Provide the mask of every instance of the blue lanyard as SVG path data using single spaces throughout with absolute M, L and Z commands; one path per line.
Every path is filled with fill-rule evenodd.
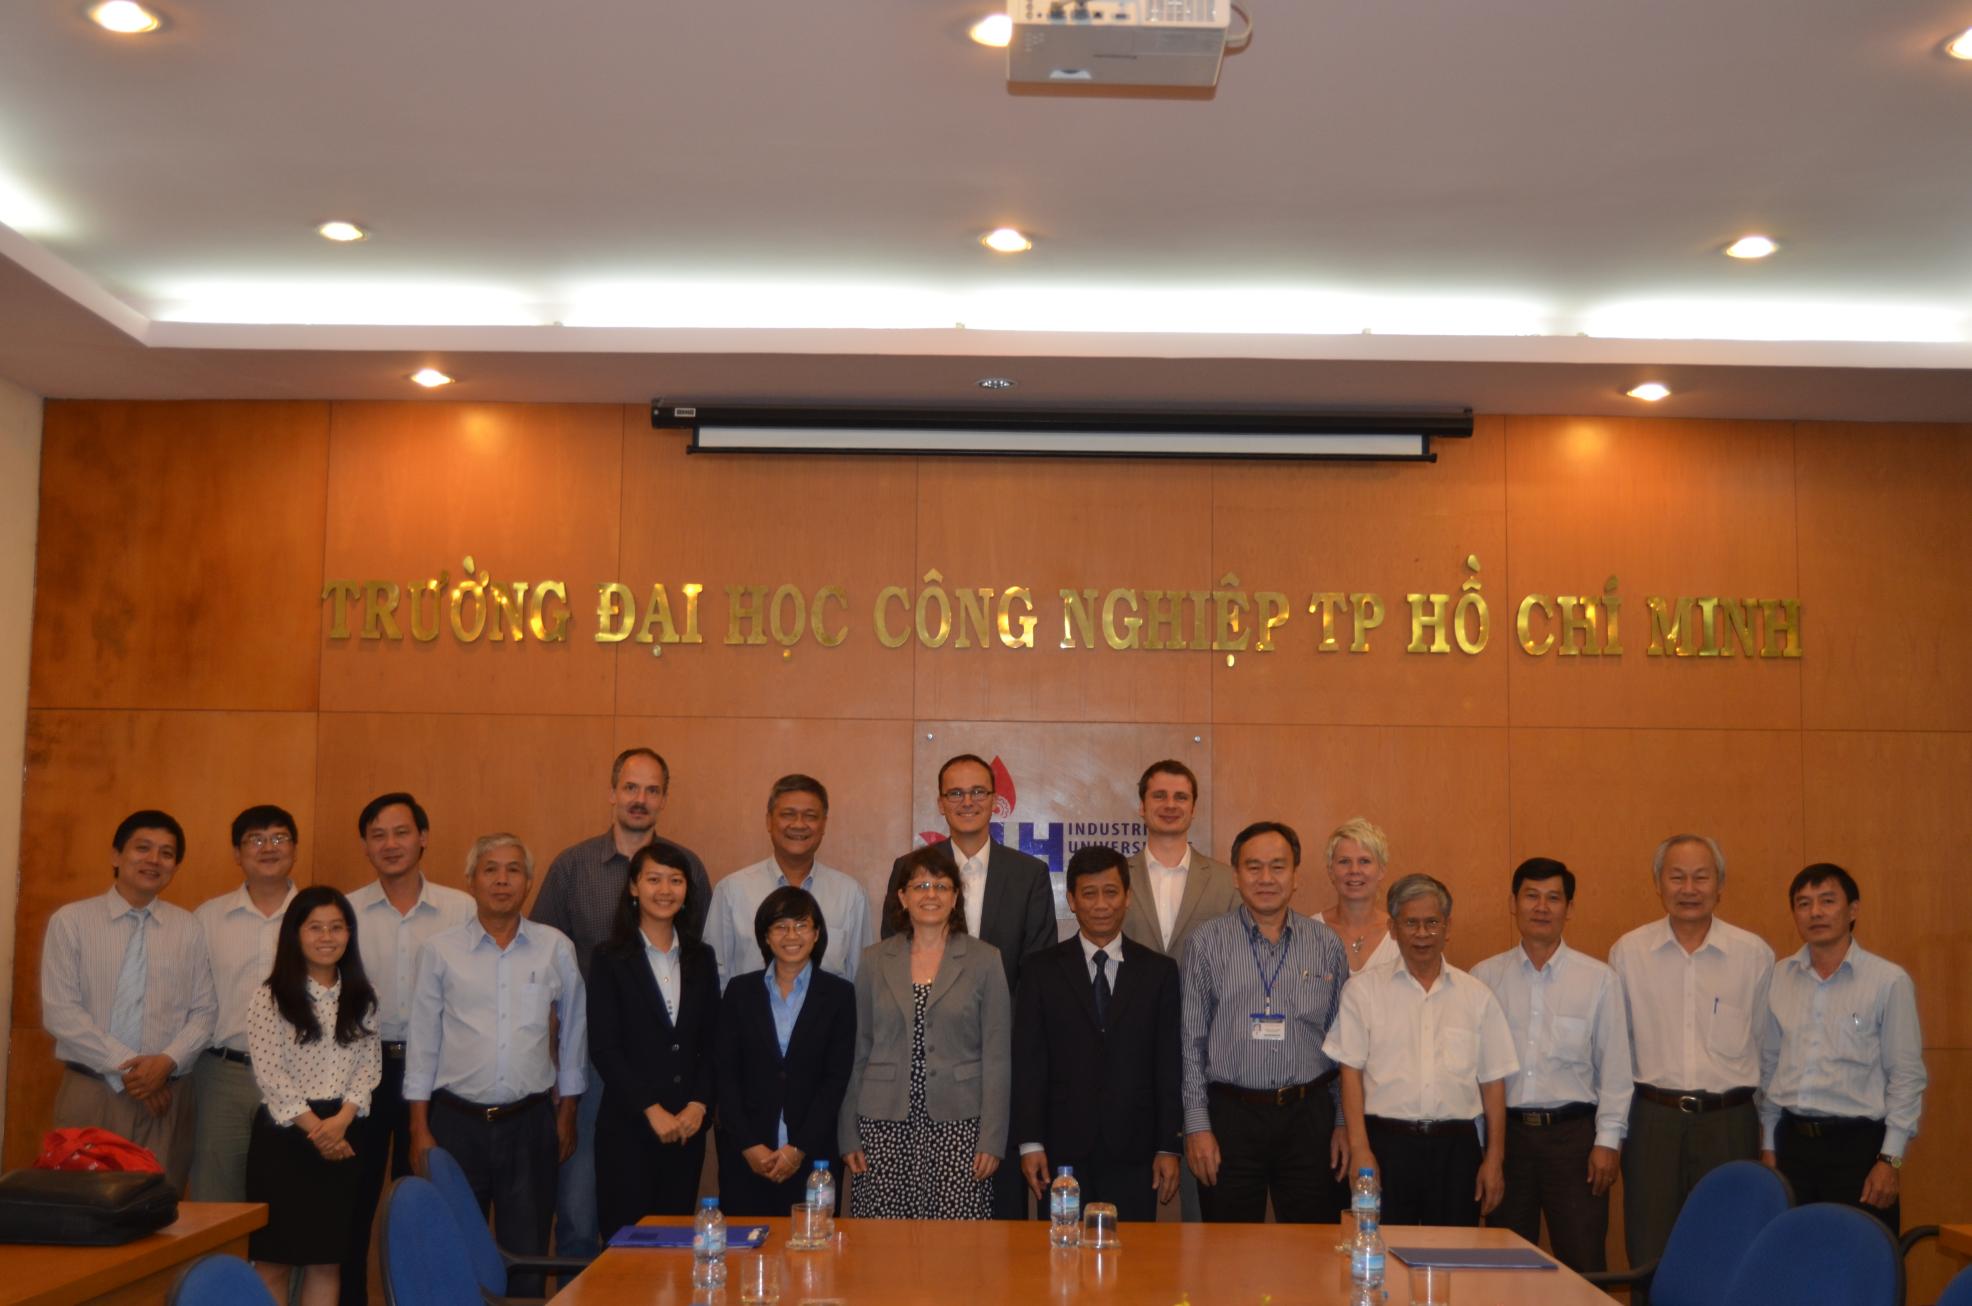
M 1289 943 L 1288 931 L 1291 927 L 1284 925 L 1280 956 L 1277 960 L 1271 977 L 1267 975 L 1259 954 L 1257 945 L 1258 927 L 1254 927 L 1249 933 L 1249 942 L 1258 975 L 1262 984 L 1267 1014 L 1271 1014 L 1271 994 L 1286 960 Z

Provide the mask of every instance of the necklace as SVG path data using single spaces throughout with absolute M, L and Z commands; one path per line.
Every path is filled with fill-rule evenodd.
M 1365 940 L 1360 936 L 1350 941 L 1350 946 L 1353 952 L 1360 953 Z

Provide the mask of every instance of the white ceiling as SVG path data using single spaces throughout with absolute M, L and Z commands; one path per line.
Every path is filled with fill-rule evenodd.
M 722 3 L 158 0 L 168 27 L 151 37 L 115 38 L 86 22 L 82 0 L 9 0 L 0 10 L 0 311 L 0 373 L 50 396 L 401 396 L 409 369 L 433 361 L 460 378 L 455 398 L 985 400 L 978 376 L 1014 376 L 1013 402 L 1370 405 L 1468 404 L 1491 411 L 1630 411 L 1622 387 L 1658 375 L 1678 391 L 1657 413 L 1972 419 L 1972 69 L 1937 48 L 1972 23 L 1972 0 L 1244 0 L 1257 30 L 1210 97 L 1010 93 L 998 54 L 963 39 L 986 0 L 726 0 Z M 1004 222 L 1034 234 L 1035 251 L 1009 260 L 980 249 L 977 233 Z M 1737 264 L 1717 250 L 1748 229 L 1784 242 L 1775 259 Z M 330 216 L 364 223 L 372 240 L 334 247 L 312 234 Z

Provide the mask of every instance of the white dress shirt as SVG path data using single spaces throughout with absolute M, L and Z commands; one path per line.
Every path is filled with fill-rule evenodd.
M 53 1038 L 56 1059 L 83 1065 L 107 1077 L 118 1092 L 122 1090 L 117 1068 L 137 1055 L 164 1054 L 176 1064 L 175 1077 L 188 1074 L 213 1033 L 216 1007 L 205 937 L 192 913 L 161 900 L 152 900 L 146 926 L 146 993 L 139 1047 L 122 1045 L 109 1035 L 117 984 L 126 951 L 140 917 L 114 886 L 103 894 L 57 908 L 48 924 L 41 961 L 42 1026 Z
M 422 944 L 435 933 L 464 923 L 476 913 L 475 901 L 466 892 L 433 883 L 419 874 L 419 893 L 409 913 L 399 913 L 390 902 L 380 882 L 374 880 L 348 895 L 357 920 L 357 939 L 364 968 L 377 993 L 380 1038 L 385 1042 L 400 1043 L 407 1037 L 415 979 L 417 957 Z
M 1761 1040 L 1774 953 L 1759 936 L 1714 917 L 1704 942 L 1688 955 L 1673 934 L 1668 917 L 1646 924 L 1622 936 L 1610 951 L 1609 964 L 1622 982 L 1632 1038 L 1632 1061 L 1637 1082 L 1672 1091 L 1722 1092 L 1759 1084 Z
M 368 1117 L 373 1092 L 381 1077 L 381 1052 L 374 1009 L 363 1020 L 364 1037 L 344 1046 L 334 1037 L 343 983 L 324 988 L 311 977 L 305 979 L 306 991 L 321 1031 L 311 1043 L 297 1043 L 297 1029 L 281 1015 L 270 988 L 263 983 L 248 1003 L 248 1029 L 253 1075 L 272 1120 L 286 1127 L 308 1108 L 311 1100 L 336 1099 L 355 1106 L 358 1116 Z
M 755 915 L 768 894 L 789 883 L 775 859 L 771 857 L 722 877 L 713 888 L 704 940 L 714 949 L 722 989 L 733 976 L 764 968 L 753 926 Z M 851 876 L 816 861 L 801 887 L 815 898 L 830 937 L 822 968 L 853 982 L 862 951 L 873 942 L 868 897 L 862 885 Z
M 964 909 L 967 932 L 978 938 L 992 842 L 989 838 L 972 856 L 961 857 L 956 843 L 951 845 L 964 894 Z
M 284 912 L 297 891 L 291 880 L 278 908 L 264 917 L 251 901 L 246 885 L 202 903 L 195 914 L 206 937 L 218 1009 L 212 1045 L 243 1053 L 248 1052 L 247 1011 L 254 994 L 269 978 Z
M 1634 1088 L 1628 1027 L 1620 982 L 1608 966 L 1561 943 L 1544 967 L 1536 968 L 1522 945 L 1478 963 L 1471 973 L 1495 993 L 1511 1031 L 1520 1069 L 1505 1084 L 1508 1107 L 1537 1110 L 1587 1102 L 1595 1104 L 1595 1145 L 1615 1149 L 1624 1138 Z
M 1363 1073 L 1365 1114 L 1405 1120 L 1474 1120 L 1484 1114 L 1480 1084 L 1507 1078 L 1519 1069 L 1511 1031 L 1493 991 L 1472 976 L 1446 963 L 1428 992 L 1402 963 L 1363 969 L 1343 987 L 1339 1011 L 1322 1049 L 1330 1058 Z
M 1762 1052 L 1761 1115 L 1764 1148 L 1773 1149 L 1775 1129 L 1783 1110 L 1800 1115 L 1882 1119 L 1886 1125 L 1882 1154 L 1899 1157 L 1916 1133 L 1927 1076 L 1922 1056 L 1922 1039 L 1912 981 L 1902 968 L 1867 951 L 1852 939 L 1847 954 L 1825 981 L 1813 969 L 1807 947 L 1776 964 L 1771 984 Z
M 680 993 L 680 945 L 675 930 L 669 948 L 660 949 L 650 942 L 647 936 L 641 937 L 647 962 L 669 1018 L 676 1023 Z
M 501 949 L 476 918 L 430 936 L 420 953 L 406 1054 L 405 1100 L 426 1101 L 440 1088 L 479 1105 L 502 1106 L 556 1087 L 564 1098 L 584 1092 L 587 1051 L 586 993 L 569 939 L 552 927 L 523 919 L 507 948 Z M 559 1020 L 559 1070 L 549 1047 L 550 1013 Z
M 1178 864 L 1167 866 L 1160 862 L 1146 845 L 1144 849 L 1145 872 L 1156 913 L 1163 949 L 1169 951 L 1191 864 L 1191 847 L 1187 844 Z

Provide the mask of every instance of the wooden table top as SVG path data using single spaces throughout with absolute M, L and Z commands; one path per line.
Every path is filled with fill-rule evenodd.
M 0 1254 L 0 1301 L 31 1306 L 69 1306 L 109 1292 L 150 1275 L 190 1261 L 265 1226 L 267 1215 L 264 1203 L 201 1203 L 181 1202 L 178 1219 L 158 1232 L 116 1247 L 88 1247 L 9 1245 Z
M 1942 1248 L 1959 1257 L 1972 1260 L 1972 1224 L 1942 1224 L 1940 1229 L 1938 1242 Z
M 1051 1248 L 1042 1222 L 838 1220 L 839 1246 L 833 1251 L 798 1252 L 785 1249 L 786 1219 L 735 1219 L 733 1224 L 767 1224 L 772 1230 L 764 1252 L 783 1257 L 783 1305 L 918 1303 L 941 1298 L 963 1303 L 1105 1302 L 1165 1306 L 1250 1306 L 1347 1303 L 1348 1260 L 1335 1251 L 1338 1226 L 1149 1223 L 1121 1225 L 1121 1248 L 1101 1252 Z M 683 1306 L 693 1300 L 688 1251 L 611 1248 L 555 1299 L 554 1306 Z M 1453 1292 L 1455 1306 L 1608 1306 L 1609 1298 L 1565 1267 L 1550 1271 L 1456 1271 Z M 1391 1239 L 1398 1245 L 1507 1248 L 1526 1244 L 1504 1229 L 1403 1228 Z M 1386 1284 L 1390 1306 L 1408 1303 L 1408 1271 L 1391 1257 Z M 729 1284 L 714 1301 L 737 1305 L 738 1294 L 729 1269 Z M 645 1224 L 686 1224 L 684 1218 L 650 1219 Z M 729 1252 L 729 1268 L 746 1252 Z

